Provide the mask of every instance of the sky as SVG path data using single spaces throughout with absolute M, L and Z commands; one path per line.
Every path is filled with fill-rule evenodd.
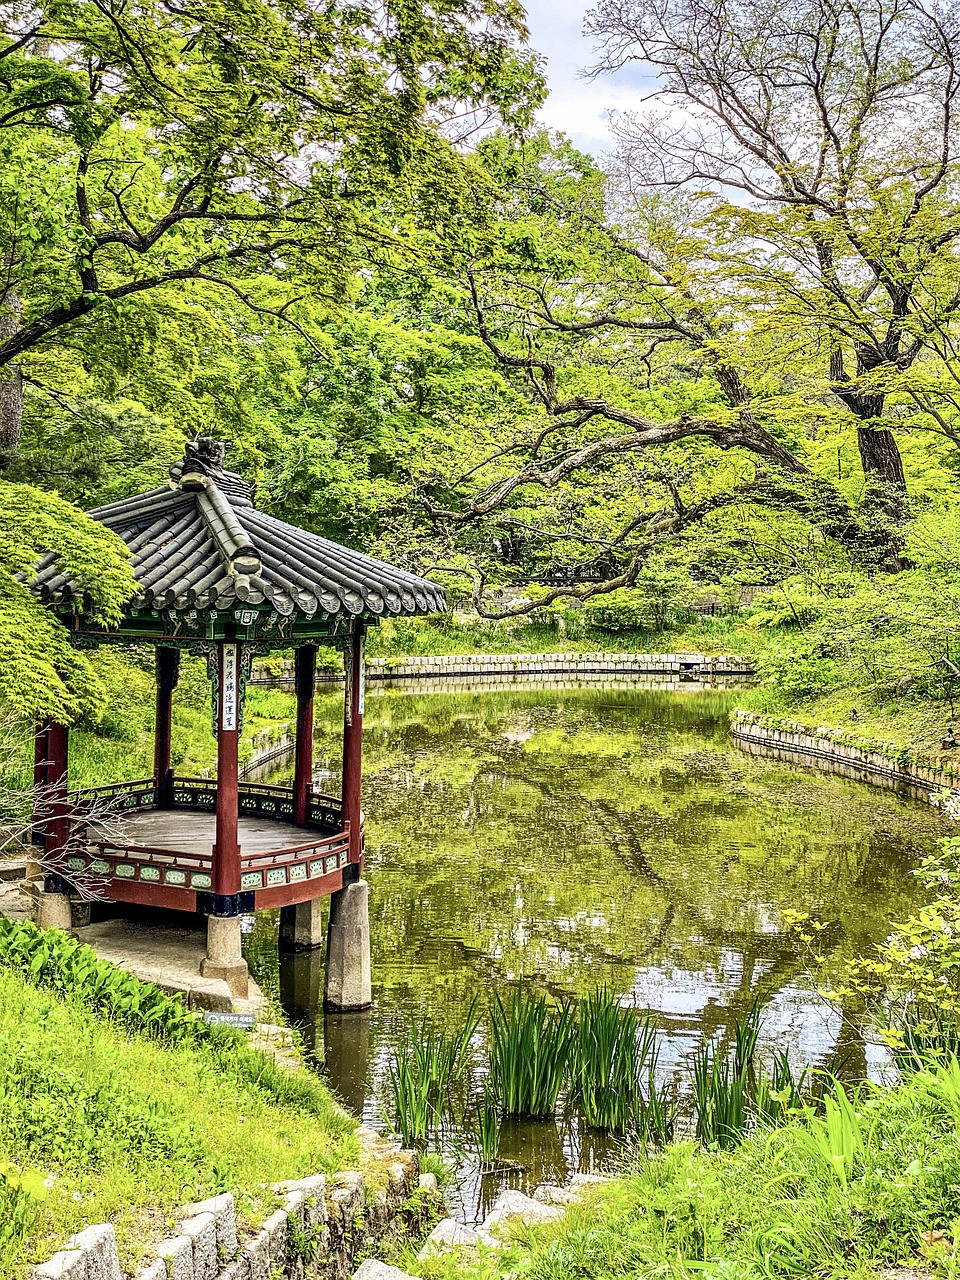
M 551 128 L 564 132 L 576 146 L 599 157 L 613 148 L 613 139 L 607 115 L 640 108 L 653 83 L 639 68 L 627 68 L 612 76 L 604 76 L 594 81 L 584 79 L 581 73 L 595 58 L 592 40 L 582 34 L 583 17 L 591 5 L 587 0 L 525 0 L 531 47 L 546 58 L 546 74 L 551 96 L 540 113 L 540 120 Z

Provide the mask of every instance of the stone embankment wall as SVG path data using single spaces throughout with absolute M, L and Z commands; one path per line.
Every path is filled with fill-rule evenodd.
M 941 761 L 933 762 L 914 752 L 882 744 L 855 740 L 849 735 L 822 727 L 816 729 L 738 710 L 732 718 L 732 733 L 737 745 L 751 753 L 797 762 L 814 764 L 821 769 L 906 792 L 919 798 L 929 799 L 932 793 L 960 786 L 960 762 L 954 766 Z
M 552 684 L 567 677 L 601 677 L 634 679 L 646 675 L 680 683 L 684 679 L 707 682 L 716 678 L 753 675 L 753 666 L 747 659 L 726 656 L 714 657 L 695 654 L 577 653 L 554 653 L 550 654 L 464 655 L 412 657 L 397 659 L 371 659 L 368 665 L 368 679 L 390 681 L 430 681 L 440 678 L 473 683 L 478 679 L 513 683 L 520 677 Z
M 545 682 L 552 682 L 564 676 L 585 677 L 636 677 L 646 675 L 675 680 L 690 679 L 708 681 L 717 678 L 753 676 L 755 667 L 747 657 L 692 654 L 581 653 L 549 653 L 413 656 L 398 658 L 372 658 L 367 661 L 366 672 L 368 682 L 446 679 L 472 681 L 482 678 L 513 682 L 519 677 L 539 678 Z M 255 670 L 252 683 L 272 687 L 285 687 L 293 683 L 293 662 L 285 661 L 279 674 L 268 674 L 265 669 Z M 335 672 L 318 672 L 318 681 L 343 679 Z
M 278 1206 L 254 1236 L 240 1238 L 233 1196 L 228 1193 L 188 1207 L 174 1234 L 154 1248 L 154 1260 L 135 1273 L 137 1280 L 347 1280 L 361 1254 L 369 1252 L 395 1234 L 422 1231 L 440 1203 L 433 1175 L 419 1175 L 418 1158 L 414 1152 L 398 1151 L 385 1167 L 385 1186 L 379 1177 L 372 1185 L 358 1172 L 343 1172 L 327 1180 L 321 1175 L 277 1184 Z M 82 1231 L 48 1261 L 32 1268 L 32 1280 L 123 1280 L 112 1224 L 101 1224 Z

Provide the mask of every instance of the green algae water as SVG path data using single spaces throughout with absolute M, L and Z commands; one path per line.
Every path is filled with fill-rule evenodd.
M 365 722 L 366 877 L 369 881 L 375 1007 L 366 1015 L 322 1015 L 322 953 L 277 957 L 275 912 L 261 914 L 247 943 L 251 968 L 302 1029 L 309 1051 L 346 1103 L 378 1128 L 388 1119 L 387 1074 L 391 1053 L 426 1026 L 456 1026 L 475 997 L 484 1006 L 519 983 L 558 997 L 605 987 L 653 1018 L 659 1030 L 660 1071 L 683 1086 L 687 1059 L 704 1037 L 725 1039 L 756 1001 L 762 1010 L 761 1045 L 787 1049 L 795 1065 L 827 1068 L 854 1080 L 879 1072 L 883 1052 L 816 994 L 922 899 L 911 870 L 945 830 L 944 819 L 930 806 L 869 785 L 745 754 L 732 743 L 728 726 L 734 693 L 596 689 L 505 691 L 481 689 L 473 693 L 408 694 L 390 689 L 368 697 Z M 495 1169 L 481 1175 L 467 1122 L 439 1136 L 463 1174 L 462 1217 L 473 1220 L 504 1185 L 529 1188 L 616 1158 L 616 1148 L 569 1112 L 552 1121 L 504 1123 Z M 340 698 L 318 699 L 317 777 L 324 790 L 339 786 Z M 822 966 L 812 978 L 809 957 L 788 926 L 784 911 L 805 911 L 818 923 Z

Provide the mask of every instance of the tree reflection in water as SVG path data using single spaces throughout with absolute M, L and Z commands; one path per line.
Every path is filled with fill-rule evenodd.
M 887 791 L 739 752 L 728 737 L 731 694 L 586 690 L 406 695 L 390 691 L 368 699 L 365 726 L 365 808 L 375 994 L 370 1015 L 321 1019 L 322 956 L 316 953 L 277 960 L 274 924 L 269 916 L 259 919 L 248 948 L 255 971 L 278 996 L 348 1105 L 375 1123 L 383 1118 L 386 1070 L 392 1048 L 424 1023 L 455 1025 L 476 993 L 484 999 L 521 981 L 560 996 L 606 985 L 654 1016 L 661 1029 L 661 1069 L 680 1074 L 686 1057 L 704 1035 L 730 1042 L 734 1024 L 758 999 L 765 1012 L 764 1040 L 789 1049 L 796 1062 L 863 1077 L 876 1057 L 853 1016 L 845 1023 L 821 1001 L 782 914 L 785 908 L 808 912 L 821 923 L 822 981 L 827 983 L 919 901 L 920 890 L 909 870 L 944 830 L 937 811 Z M 568 1116 L 557 1125 L 513 1125 L 504 1129 L 500 1152 L 514 1186 L 559 1179 L 565 1170 L 608 1155 L 609 1145 Z M 317 762 L 324 789 L 337 787 L 340 699 L 318 699 Z M 468 1188 L 468 1218 L 491 1189 Z

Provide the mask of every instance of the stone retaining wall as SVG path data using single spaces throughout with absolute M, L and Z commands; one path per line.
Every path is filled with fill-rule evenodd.
M 564 675 L 630 677 L 645 675 L 708 680 L 719 677 L 751 676 L 756 672 L 750 659 L 734 656 L 713 656 L 683 653 L 661 654 L 612 653 L 529 653 L 525 654 L 502 654 L 415 656 L 400 658 L 369 658 L 366 667 L 367 680 L 371 682 L 448 678 L 465 680 L 480 677 L 514 680 L 519 676 L 539 678 L 546 682 Z M 254 674 L 253 684 L 285 687 L 293 682 L 293 662 L 287 660 L 279 675 Z M 318 682 L 343 679 L 339 674 L 318 671 Z
M 254 1236 L 240 1237 L 233 1196 L 228 1193 L 188 1207 L 174 1234 L 154 1249 L 154 1259 L 137 1272 L 134 1280 L 347 1280 L 360 1254 L 371 1251 L 392 1235 L 424 1228 L 439 1200 L 433 1175 L 420 1176 L 417 1153 L 397 1150 L 385 1165 L 385 1185 L 370 1184 L 360 1172 L 343 1172 L 327 1180 L 322 1175 L 276 1184 L 278 1206 Z M 32 1268 L 31 1280 L 122 1280 L 113 1225 L 101 1224 L 84 1229 L 48 1261 Z
M 548 678 L 565 674 L 626 676 L 637 675 L 687 676 L 705 678 L 723 675 L 752 675 L 755 671 L 749 660 L 737 657 L 690 654 L 583 653 L 455 655 L 370 659 L 367 666 L 368 679 L 418 679 L 446 676 L 450 677 L 493 676 L 512 678 L 519 676 L 538 676 Z
M 737 744 L 750 753 L 804 763 L 815 763 L 820 768 L 849 777 L 906 792 L 918 798 L 930 799 L 931 793 L 960 786 L 960 763 L 953 767 L 942 762 L 932 762 L 913 752 L 877 743 L 853 742 L 837 731 L 821 727 L 815 729 L 738 710 L 732 718 L 732 735 Z
M 368 696 L 372 699 L 379 693 L 400 689 L 416 694 L 474 693 L 508 691 L 517 693 L 574 690 L 615 691 L 674 691 L 697 692 L 730 688 L 748 682 L 749 677 L 734 675 L 705 676 L 668 674 L 660 675 L 641 674 L 569 673 L 551 674 L 522 674 L 438 675 L 408 676 L 394 680 L 389 675 L 368 686 Z

